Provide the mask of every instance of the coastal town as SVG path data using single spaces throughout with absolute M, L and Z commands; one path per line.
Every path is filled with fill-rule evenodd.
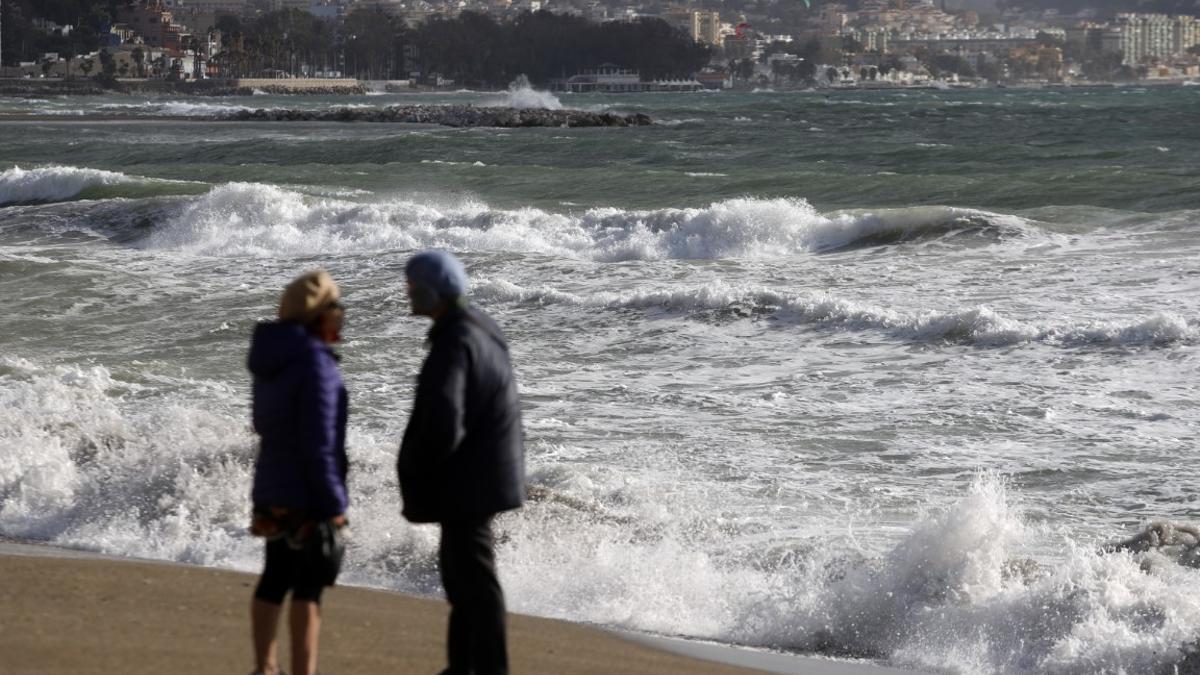
M 503 86 L 514 76 L 527 75 L 535 85 L 555 90 L 583 92 L 687 91 L 696 89 L 1059 86 L 1125 83 L 1190 83 L 1200 76 L 1200 18 L 1182 14 L 1027 9 L 961 0 L 851 0 L 843 3 L 800 0 L 688 3 L 677 0 L 140 0 L 97 4 L 84 16 L 87 2 L 38 3 L 0 0 L 0 78 L 96 82 L 114 87 L 133 82 L 271 81 L 284 89 L 320 80 L 328 90 L 345 81 L 390 90 Z

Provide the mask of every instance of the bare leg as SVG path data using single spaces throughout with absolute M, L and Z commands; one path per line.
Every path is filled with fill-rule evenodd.
M 278 620 L 281 613 L 281 606 L 255 598 L 251 607 L 252 631 L 255 653 L 255 666 L 257 671 L 267 675 L 274 675 L 278 673 L 277 650 L 277 641 L 276 637 Z
M 315 675 L 317 671 L 318 642 L 320 627 L 320 604 L 310 601 L 298 601 L 293 598 L 290 607 L 289 619 L 291 635 L 292 675 Z

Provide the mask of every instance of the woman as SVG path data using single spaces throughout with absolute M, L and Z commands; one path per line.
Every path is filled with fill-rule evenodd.
M 345 512 L 347 507 L 345 432 L 347 417 L 347 395 L 331 345 L 339 341 L 344 315 L 338 287 L 326 271 L 313 271 L 298 278 L 283 291 L 277 321 L 259 323 L 253 336 L 247 364 L 253 376 L 253 424 L 261 439 L 252 493 L 254 507 L 253 534 L 267 538 L 265 566 L 252 601 L 251 615 L 257 674 L 278 674 L 276 631 L 284 597 L 291 591 L 290 620 L 293 675 L 315 675 L 320 621 L 320 597 L 324 587 L 333 584 L 340 561 L 340 528 L 346 524 Z

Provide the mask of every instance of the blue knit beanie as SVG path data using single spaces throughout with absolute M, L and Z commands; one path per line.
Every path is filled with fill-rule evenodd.
M 466 294 L 468 283 L 465 269 L 460 261 L 450 253 L 438 250 L 431 250 L 416 254 L 406 263 L 406 275 L 409 282 L 416 286 L 424 287 L 436 294 L 441 302 L 448 302 Z

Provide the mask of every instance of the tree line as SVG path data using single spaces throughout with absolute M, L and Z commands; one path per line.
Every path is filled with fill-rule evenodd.
M 55 52 L 67 58 L 94 52 L 99 45 L 101 35 L 111 23 L 117 12 L 128 0 L 4 0 L 0 6 L 0 20 L 2 24 L 2 51 L 0 55 L 0 65 L 14 65 L 20 61 L 35 61 L 47 52 Z M 33 22 L 38 19 L 74 27 L 67 35 L 46 33 L 36 28 Z
M 279 10 L 245 22 L 231 16 L 217 22 L 223 41 L 222 69 L 234 76 L 279 72 L 308 75 L 335 72 L 362 79 L 405 79 L 414 74 L 436 74 L 467 86 L 501 87 L 523 74 L 536 84 L 608 63 L 640 71 L 647 78 L 688 77 L 709 60 L 709 48 L 694 42 L 690 35 L 657 18 L 597 24 L 583 18 L 544 11 L 523 13 L 511 21 L 499 21 L 486 14 L 467 11 L 453 17 L 436 15 L 415 28 L 380 12 L 354 12 L 338 27 L 298 10 Z
M 593 23 L 585 18 L 542 11 L 522 14 L 511 20 L 497 20 L 488 15 L 469 11 L 452 17 L 436 15 L 414 28 L 397 18 L 375 11 L 352 12 L 341 23 L 328 22 L 302 10 L 284 9 L 245 19 L 232 15 L 220 16 L 215 27 L 221 34 L 221 52 L 214 58 L 223 75 L 234 77 L 272 75 L 317 76 L 338 74 L 363 79 L 407 79 L 413 74 L 442 76 L 466 86 L 503 87 L 523 73 L 536 85 L 608 63 L 637 70 L 646 78 L 682 78 L 692 75 L 709 61 L 709 47 L 694 42 L 689 34 L 657 18 L 641 18 L 628 22 Z M 101 34 L 130 0 L 4 0 L 3 64 L 35 60 L 48 51 L 70 58 L 98 50 Z M 68 35 L 45 34 L 33 25 L 35 17 L 75 27 Z

